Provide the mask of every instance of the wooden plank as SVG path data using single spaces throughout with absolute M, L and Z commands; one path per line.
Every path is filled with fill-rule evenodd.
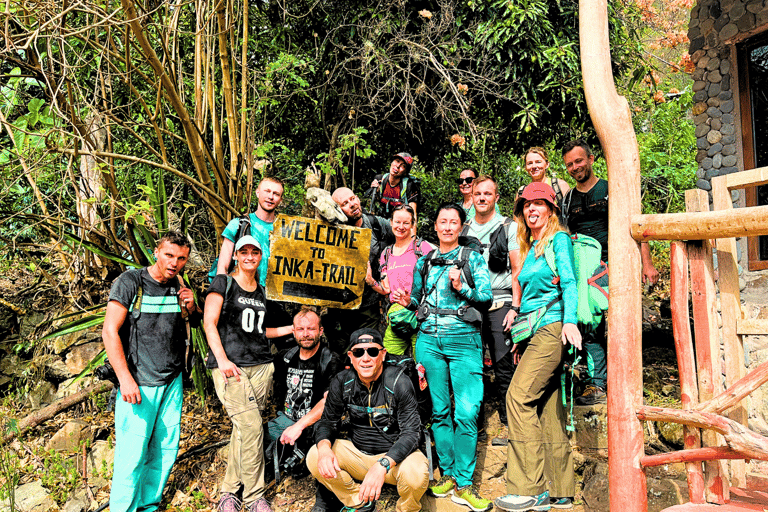
M 758 186 L 768 183 L 768 167 L 761 167 L 761 168 L 746 170 L 739 172 L 713 178 L 713 192 L 714 190 L 714 180 L 721 180 L 725 182 L 725 186 L 729 191 L 732 190 L 744 188 L 751 186 Z
M 716 239 L 719 282 L 725 366 L 725 378 L 726 390 L 745 376 L 743 340 L 737 333 L 737 322 L 741 317 L 740 296 L 736 241 L 734 237 Z M 734 210 L 730 192 L 727 185 L 727 176 L 712 178 L 713 206 L 715 210 L 739 213 L 742 209 Z M 731 484 L 743 488 L 746 484 L 746 465 L 744 460 L 731 461 Z M 748 421 L 748 412 L 742 403 L 727 412 L 728 417 L 746 426 Z M 768 179 L 768 167 L 749 172 L 753 175 L 758 171 Z
M 671 270 L 670 299 L 672 314 L 673 333 L 678 363 L 682 405 L 683 409 L 690 409 L 699 402 L 698 388 L 693 343 L 690 327 L 689 305 L 688 264 L 686 248 L 683 242 L 675 241 L 670 244 L 670 264 Z M 694 503 L 705 503 L 704 486 L 704 479 L 702 465 L 696 462 L 687 462 L 686 467 L 687 478 L 689 489 L 689 500 Z M 701 429 L 683 425 L 684 441 L 685 450 L 697 449 L 701 447 Z
M 768 234 L 768 206 L 754 206 L 727 211 L 720 211 L 692 212 L 668 214 L 638 214 L 632 216 L 631 227 L 632 238 L 640 242 L 652 240 L 705 240 L 729 237 L 755 236 Z
M 716 297 L 711 242 L 707 240 L 689 242 L 687 248 L 690 266 L 693 312 L 700 401 L 707 401 L 722 391 L 720 365 L 719 341 L 716 312 Z M 705 497 L 707 502 L 723 504 L 727 501 L 729 484 L 726 470 L 722 461 L 712 461 L 704 463 Z M 686 195 L 686 211 L 705 211 L 709 209 L 708 194 L 702 190 L 687 190 Z M 723 444 L 715 432 L 705 430 L 702 434 L 702 443 L 704 447 L 715 447 Z
M 736 330 L 739 335 L 759 335 L 768 334 L 768 319 L 752 319 L 738 318 L 737 323 Z

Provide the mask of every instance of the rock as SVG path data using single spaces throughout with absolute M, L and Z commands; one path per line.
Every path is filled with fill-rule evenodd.
M 100 331 L 101 327 L 95 327 L 90 330 L 77 332 L 55 338 L 53 344 L 53 349 L 56 354 L 61 354 L 74 345 L 79 345 L 100 340 L 101 336 Z
M 45 364 L 45 375 L 47 379 L 58 382 L 63 381 L 71 377 L 71 375 L 63 359 L 53 356 L 48 358 Z
M 68 422 L 51 438 L 46 446 L 46 449 L 61 452 L 78 453 L 82 441 L 89 440 L 92 436 L 88 423 L 80 420 L 73 420 Z
M 574 441 L 576 445 L 582 448 L 593 449 L 607 449 L 607 406 L 604 404 L 589 406 L 573 406 L 573 418 L 576 429 L 574 435 Z
M 707 73 L 707 80 L 711 83 L 718 83 L 720 82 L 722 78 L 719 72 L 720 71 L 716 69 Z
M 697 62 L 696 67 L 706 69 L 710 59 L 712 58 L 708 57 L 710 56 L 704 55 Z M 698 89 L 693 89 L 696 90 Z
M 719 118 L 715 118 L 710 121 L 712 121 L 710 127 L 714 130 L 719 130 L 722 126 L 722 122 Z M 719 143 L 715 145 L 718 146 L 722 147 L 723 146 Z M 713 148 L 710 148 L 710 152 L 711 150 Z
M 701 189 L 707 191 L 711 190 L 711 184 L 707 181 L 702 179 L 698 179 L 696 183 L 696 186 Z
M 11 334 L 19 332 L 19 311 L 13 309 L 4 304 L 0 304 L 0 340 Z
M 721 90 L 726 91 L 730 90 L 730 75 L 723 75 L 723 77 L 721 81 Z
M 705 68 L 709 71 L 714 71 L 715 69 L 719 69 L 720 65 L 720 60 L 717 58 L 711 58 L 708 62 Z
M 591 512 L 609 512 L 609 485 L 607 475 L 597 474 L 585 482 L 582 492 L 582 498 L 584 502 L 585 510 Z
M 714 107 L 710 106 L 707 110 L 707 114 L 712 118 L 718 118 L 722 116 L 722 112 L 716 107 Z
M 735 166 L 730 166 L 732 167 L 721 167 L 720 171 L 720 175 L 730 174 L 732 173 L 739 172 L 739 168 Z
M 721 129 L 722 134 L 725 135 L 733 135 L 735 132 L 735 127 L 731 124 L 727 124 L 729 125 L 723 125 Z
M 75 377 L 70 378 L 60 383 L 56 392 L 56 398 L 60 399 L 73 394 L 92 385 L 97 382 L 97 378 L 90 376 L 84 377 L 75 384 Z
M 79 489 L 64 505 L 61 509 L 61 512 L 86 512 L 90 507 L 90 501 L 86 495 L 85 490 Z
M 23 362 L 19 356 L 14 354 L 0 358 L 0 373 L 13 377 L 22 377 L 24 370 L 29 366 Z
M 750 13 L 747 13 L 741 17 L 736 23 L 736 24 L 740 31 L 746 32 L 754 28 L 756 19 L 754 14 Z
M 696 137 L 700 137 L 704 136 L 709 132 L 710 128 L 707 124 L 701 124 L 695 127 L 695 135 Z
M 729 156 L 724 156 L 722 159 L 722 166 L 725 167 L 731 167 L 736 165 L 737 163 L 737 159 L 736 155 L 727 155 Z
M 710 145 L 707 141 L 706 136 L 702 136 L 697 138 L 697 148 L 701 150 L 707 150 Z
M 717 97 L 721 91 L 721 88 L 719 83 L 711 83 L 708 89 L 708 95 L 712 98 Z
M 720 105 L 720 110 L 725 114 L 731 113 L 732 112 L 734 107 L 734 103 L 733 100 L 729 100 L 724 102 Z
M 703 159 L 701 163 L 701 168 L 706 171 L 707 170 L 711 169 L 713 166 L 713 159 L 708 157 L 704 159 Z
M 722 138 L 722 133 L 719 131 L 715 130 L 711 130 L 707 135 L 707 140 L 710 144 L 714 144 L 720 142 Z M 724 130 L 727 127 L 723 127 Z
M 729 135 L 724 135 L 722 139 L 721 138 L 721 142 L 724 146 L 734 144 L 736 140 L 735 134 L 731 134 Z
M 723 144 L 717 143 L 713 145 L 712 145 L 709 150 L 708 149 L 707 155 L 711 157 L 718 153 L 720 153 L 722 149 L 722 145 Z
M 66 364 L 68 369 L 72 375 L 78 375 L 104 348 L 103 343 L 99 342 L 87 342 L 70 349 L 66 357 Z
M 30 405 L 33 410 L 39 409 L 54 402 L 56 399 L 56 390 L 53 384 L 47 381 L 41 381 L 28 393 L 28 398 Z
M 663 422 L 659 422 L 656 424 L 659 436 L 667 445 L 677 449 L 683 449 L 684 445 L 683 425 L 673 423 Z
M 708 151 L 704 150 L 698 150 L 695 159 L 696 157 L 696 161 L 700 163 L 703 159 L 707 157 L 708 153 Z
M 719 169 L 722 165 L 722 155 L 718 153 L 713 156 L 712 160 L 712 164 L 713 168 Z
M 696 104 L 692 107 L 692 115 L 697 116 L 698 116 L 705 113 L 707 109 L 707 105 L 705 102 L 701 102 Z M 700 123 L 695 123 L 698 124 Z
M 706 124 L 709 118 L 707 114 L 706 113 L 706 104 L 703 105 L 705 105 L 704 112 L 700 114 L 695 116 L 693 120 L 695 126 Z
M 725 144 L 722 150 L 722 154 L 725 156 L 735 155 L 736 151 L 736 147 L 735 144 Z M 724 136 L 723 141 L 725 138 Z
M 687 483 L 683 481 L 666 478 L 662 479 L 652 478 L 648 478 L 646 482 L 647 487 L 648 505 L 648 511 L 660 511 L 676 505 L 687 503 L 689 499 Z
M 708 97 L 706 91 L 702 90 L 695 93 L 694 94 L 693 98 L 694 102 L 702 102 L 706 101 Z
M 693 91 L 696 92 L 702 90 L 706 88 L 707 82 L 700 80 L 694 82 Z
M 735 21 L 742 17 L 746 13 L 746 9 L 744 4 L 739 2 L 740 3 L 735 3 L 729 11 L 729 15 L 730 19 Z
M 731 99 L 733 95 L 732 91 L 722 91 L 718 96 L 721 101 L 726 101 Z
M 108 484 L 112 477 L 114 456 L 114 448 L 113 444 L 106 441 L 100 440 L 94 442 L 89 454 L 87 456 L 87 461 L 89 477 L 89 484 L 94 487 L 103 488 Z
M 752 2 L 745 6 L 747 11 L 752 13 L 757 14 L 764 10 L 766 5 L 762 2 Z
M 720 73 L 724 75 L 729 73 L 730 71 L 730 67 L 731 65 L 729 60 L 725 59 L 720 61 Z
M 48 492 L 43 486 L 41 480 L 37 480 L 32 482 L 22 485 L 15 489 L 15 494 L 14 499 L 17 510 L 24 512 L 45 512 L 49 510 L 57 510 L 56 504 Z M 10 511 L 9 500 L 4 500 L 0 504 L 0 512 Z
M 739 29 L 735 23 L 729 23 L 722 28 L 719 32 L 719 37 L 721 41 L 726 41 L 735 36 L 739 33 Z
M 714 96 L 715 97 L 710 97 L 707 101 L 707 105 L 711 107 L 719 107 L 720 105 L 720 101 L 718 97 Z M 713 87 L 718 84 L 712 84 L 711 87 Z

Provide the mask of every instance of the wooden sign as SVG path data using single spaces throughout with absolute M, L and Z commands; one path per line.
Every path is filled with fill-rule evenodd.
M 333 225 L 321 220 L 279 215 L 276 219 L 270 237 L 270 254 L 267 279 L 267 299 L 294 302 L 306 305 L 327 306 L 345 309 L 357 309 L 361 303 L 371 242 L 371 230 L 351 226 Z

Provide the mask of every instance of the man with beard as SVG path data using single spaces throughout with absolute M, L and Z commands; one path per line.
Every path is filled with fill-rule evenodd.
M 262 249 L 262 259 L 258 269 L 259 284 L 266 287 L 266 280 L 270 251 L 269 234 L 272 230 L 278 207 L 281 203 L 283 192 L 283 184 L 279 179 L 272 177 L 267 177 L 260 182 L 256 192 L 258 203 L 256 211 L 249 214 L 248 219 L 250 221 L 249 232 L 240 233 L 240 218 L 231 220 L 222 233 L 223 240 L 216 266 L 216 274 L 227 274 L 234 250 L 234 246 L 240 236 L 250 234 L 258 241 Z
M 337 345 L 339 350 L 343 349 L 344 345 L 353 331 L 362 327 L 378 329 L 382 317 L 379 301 L 381 296 L 372 288 L 372 284 L 379 281 L 380 277 L 378 260 L 383 249 L 394 242 L 394 236 L 390 222 L 383 218 L 363 212 L 359 198 L 351 189 L 343 187 L 335 190 L 332 195 L 333 200 L 338 204 L 343 212 L 348 218 L 347 225 L 364 228 L 371 229 L 372 234 L 368 265 L 369 267 L 360 307 L 356 310 L 331 309 L 325 319 L 327 328 L 333 329 L 334 335 L 329 341 Z
M 602 246 L 602 260 L 608 264 L 608 182 L 597 177 L 593 172 L 594 156 L 589 145 L 583 140 L 577 139 L 567 143 L 561 151 L 567 171 L 576 182 L 576 186 L 567 193 L 563 199 L 562 206 L 563 223 L 572 234 L 583 234 L 596 239 Z M 589 405 L 606 402 L 607 366 L 606 350 L 607 346 L 605 316 L 601 322 L 595 330 L 583 333 L 583 346 L 587 355 L 588 371 L 590 382 L 583 394 L 575 399 L 577 405 Z M 641 243 L 642 280 L 652 284 L 658 281 L 659 275 L 652 262 L 649 245 Z
M 341 365 L 340 357 L 325 346 L 319 345 L 323 330 L 320 318 L 314 310 L 304 307 L 293 318 L 293 331 L 297 346 L 280 353 L 274 361 L 274 398 L 278 406 L 278 416 L 268 423 L 266 446 L 270 446 L 272 442 L 277 442 L 279 461 L 272 461 L 276 464 L 291 459 L 297 464 L 301 463 L 313 442 L 314 425 L 321 417 L 325 403 L 325 399 L 331 378 L 337 373 Z M 337 511 L 342 507 L 334 495 L 323 486 L 319 484 L 313 512 Z M 303 463 L 298 466 L 303 469 Z
M 504 334 L 511 326 L 519 310 L 521 291 L 516 277 L 520 270 L 519 247 L 517 240 L 517 226 L 515 221 L 496 212 L 496 205 L 499 198 L 497 182 L 492 177 L 482 175 L 474 180 L 472 196 L 476 215 L 465 223 L 462 234 L 476 237 L 483 245 L 483 256 L 489 268 L 493 295 L 493 302 L 489 310 L 483 313 L 482 334 L 483 341 L 488 347 L 493 361 L 495 377 L 495 390 L 500 403 L 499 418 L 503 425 L 507 425 L 507 420 L 505 404 L 507 391 L 514 372 L 513 355 Z

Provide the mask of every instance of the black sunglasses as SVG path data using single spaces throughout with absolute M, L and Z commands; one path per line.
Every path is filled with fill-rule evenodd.
M 455 180 L 457 184 L 461 185 L 464 184 L 471 184 L 474 180 L 476 178 L 472 177 L 469 177 L 465 178 L 458 178 Z
M 379 347 L 368 347 L 366 348 L 356 348 L 351 350 L 352 355 L 356 358 L 362 358 L 366 352 L 367 352 L 370 357 L 374 358 L 378 356 L 381 350 Z

